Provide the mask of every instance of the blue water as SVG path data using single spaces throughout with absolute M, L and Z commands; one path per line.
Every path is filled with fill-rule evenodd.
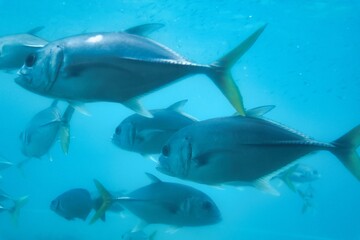
M 45 0 L 31 1 L 18 0 L 12 1 L 0 0 L 0 35 L 24 32 L 36 26 L 46 26 L 39 35 L 49 41 L 84 32 L 116 31 L 144 23 L 164 23 L 165 27 L 150 36 L 154 39 L 168 46 L 187 58 L 200 63 L 210 63 L 231 49 L 259 26 L 267 22 L 267 28 L 254 45 L 234 67 L 232 72 L 242 92 L 247 108 L 274 103 L 277 107 L 266 116 L 322 141 L 332 141 L 360 123 L 360 0 L 305 0 L 301 1 L 249 0 L 206 1 L 202 0 L 184 1 L 156 0 L 130 1 L 126 0 L 52 1 Z M 51 152 L 53 162 L 46 157 L 40 160 L 34 160 L 25 167 L 23 173 L 14 168 L 2 172 L 3 178 L 0 183 L 0 188 L 17 197 L 29 194 L 29 202 L 23 208 L 17 225 L 13 224 L 8 214 L 2 213 L 0 217 L 0 240 L 121 239 L 121 235 L 137 224 L 139 220 L 127 211 L 124 217 L 109 213 L 106 223 L 98 222 L 92 226 L 80 220 L 67 221 L 48 209 L 51 200 L 61 193 L 71 188 L 82 187 L 94 191 L 93 178 L 99 179 L 111 190 L 132 190 L 150 183 L 143 172 L 150 172 L 167 181 L 178 182 L 182 181 L 161 174 L 155 170 L 153 163 L 136 154 L 119 149 L 109 141 L 116 126 L 132 112 L 120 104 L 108 103 L 93 103 L 86 106 L 92 117 L 75 114 L 71 123 L 72 136 L 69 155 L 65 157 L 56 143 Z M 205 192 L 213 198 L 222 212 L 223 221 L 217 225 L 194 228 L 185 227 L 172 234 L 166 232 L 169 227 L 164 225 L 149 226 L 146 231 L 150 233 L 157 230 L 156 239 L 240 239 L 244 240 L 263 239 L 360 240 L 360 184 L 341 164 L 333 155 L 327 152 L 319 152 L 300 159 L 321 172 L 322 178 L 312 184 L 315 190 L 312 210 L 301 214 L 302 200 L 283 185 L 278 188 L 282 196 L 276 197 L 251 188 L 236 189 L 230 186 L 220 189 L 188 182 L 183 182 Z M 0 72 L 0 144 L 0 154 L 14 162 L 23 161 L 18 136 L 32 116 L 49 105 L 51 100 L 26 91 L 14 83 L 14 74 Z M 162 108 L 182 99 L 189 99 L 185 111 L 200 119 L 231 115 L 235 111 L 206 76 L 192 76 L 144 97 L 143 101 L 148 109 Z

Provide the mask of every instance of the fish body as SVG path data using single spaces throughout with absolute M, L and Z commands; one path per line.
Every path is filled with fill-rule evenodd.
M 39 112 L 30 120 L 25 129 L 20 135 L 21 146 L 21 150 L 24 155 L 29 158 L 40 158 L 49 152 L 50 149 L 53 145 L 60 133 L 61 144 L 65 153 L 67 153 L 69 146 L 70 137 L 69 132 L 69 122 L 73 114 L 74 109 L 69 105 L 64 114 L 64 116 L 61 115 L 61 111 L 57 106 L 57 99 L 51 105 L 51 106 Z
M 172 225 L 180 227 L 185 226 L 200 226 L 218 223 L 221 219 L 221 215 L 219 210 L 211 198 L 204 193 L 191 187 L 185 185 L 174 183 L 163 182 L 152 175 L 148 174 L 153 181 L 153 183 L 138 189 L 122 197 L 112 197 L 98 181 L 95 181 L 96 185 L 104 199 L 104 205 L 99 209 L 106 210 L 107 208 L 106 204 L 110 204 L 112 202 L 118 202 L 147 224 L 156 224 L 156 223 Z M 96 221 L 103 213 L 99 210 L 93 218 L 92 222 Z
M 229 72 L 231 67 L 253 44 L 266 26 L 260 28 L 227 55 L 211 65 L 204 65 L 191 62 L 168 48 L 143 36 L 127 32 L 99 33 L 82 34 L 62 39 L 48 44 L 43 48 L 28 56 L 23 67 L 19 71 L 19 76 L 15 81 L 26 89 L 44 96 L 76 102 L 94 102 L 101 101 L 121 103 L 141 114 L 147 116 L 151 116 L 141 105 L 136 98 L 187 76 L 201 73 L 206 74 L 211 78 L 239 112 L 243 113 L 243 105 L 239 91 Z
M 23 154 L 27 157 L 32 158 L 40 158 L 47 153 L 55 141 L 58 135 L 58 132 L 62 122 L 61 114 L 60 110 L 57 106 L 56 100 L 51 106 L 43 110 L 38 113 L 30 120 L 25 129 L 20 135 L 21 145 L 21 150 Z
M 279 173 L 276 177 L 284 180 L 286 179 L 292 182 L 299 183 L 304 183 L 311 182 L 317 180 L 321 177 L 320 173 L 315 169 L 314 169 L 307 165 L 303 164 L 297 164 L 292 167 L 288 169 L 283 172 Z
M 186 100 L 182 100 L 164 109 L 149 110 L 153 117 L 151 119 L 138 114 L 134 114 L 128 117 L 121 122 L 116 129 L 112 139 L 112 142 L 119 147 L 126 150 L 139 153 L 142 155 L 159 154 L 163 146 L 173 133 L 186 126 L 198 120 L 186 114 L 181 111 L 182 106 L 185 104 Z
M 360 180 L 360 170 L 359 157 L 355 151 L 360 143 L 360 126 L 356 127 L 339 139 L 331 143 L 319 142 L 292 129 L 268 120 L 250 117 L 235 116 L 212 119 L 198 122 L 181 129 L 172 136 L 163 148 L 159 160 L 158 170 L 166 174 L 180 178 L 211 185 L 225 184 L 246 185 L 253 185 L 267 188 L 267 181 L 264 180 L 308 153 L 320 150 L 328 150 L 335 154 L 342 162 L 356 177 Z
M 93 205 L 93 201 L 89 192 L 85 189 L 80 188 L 77 188 L 66 191 L 57 197 L 51 202 L 50 207 L 51 210 L 68 220 L 72 220 L 77 218 L 81 219 L 85 221 L 87 217 L 92 209 Z
M 38 49 L 44 47 L 48 42 L 34 35 L 36 33 L 42 29 L 42 27 L 38 27 L 29 31 L 28 33 L 19 34 L 11 35 L 0 37 L 0 69 L 5 70 L 14 70 L 18 69 L 23 65 L 24 61 L 28 55 L 34 53 Z

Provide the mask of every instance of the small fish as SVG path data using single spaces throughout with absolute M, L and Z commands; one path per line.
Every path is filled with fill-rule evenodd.
M 38 27 L 30 30 L 26 33 L 22 34 L 11 35 L 0 37 L 0 69 L 8 71 L 19 69 L 23 65 L 24 61 L 28 55 L 34 53 L 38 49 L 44 47 L 48 42 L 34 35 L 43 29 L 43 27 Z
M 81 219 L 85 221 L 93 207 L 93 201 L 89 192 L 85 189 L 80 188 L 77 188 L 66 191 L 57 197 L 51 202 L 50 207 L 51 210 L 68 220 L 72 220 L 77 218 Z
M 311 182 L 316 180 L 320 178 L 320 174 L 317 170 L 313 169 L 309 166 L 304 164 L 297 164 L 274 176 L 274 178 L 279 178 L 292 190 L 296 192 L 296 188 L 295 184 L 299 183 L 300 184 Z
M 241 94 L 230 72 L 232 67 L 237 61 L 255 42 L 266 27 L 262 26 L 226 55 L 211 64 L 206 65 L 194 63 L 187 60 L 167 47 L 166 47 L 144 36 L 150 32 L 159 28 L 159 24 L 147 24 L 122 32 L 107 33 L 103 32 L 82 34 L 61 39 L 50 43 L 27 57 L 22 68 L 18 71 L 19 77 L 15 79 L 16 83 L 28 90 L 41 95 L 53 98 L 82 103 L 103 101 L 120 103 L 140 114 L 151 118 L 150 113 L 143 107 L 138 98 L 144 95 L 185 77 L 196 74 L 205 74 L 212 80 L 241 115 L 245 115 Z
M 57 106 L 57 99 L 51 105 L 51 106 L 41 111 L 34 116 L 30 121 L 23 132 L 20 134 L 21 146 L 21 151 L 28 159 L 33 158 L 40 158 L 49 152 L 50 149 L 59 135 L 60 133 L 60 138 L 63 151 L 67 154 L 69 142 L 70 142 L 69 127 L 69 122 L 72 116 L 74 109 L 69 105 L 65 112 L 62 118 L 60 110 Z
M 122 197 L 114 197 L 104 188 L 102 184 L 95 180 L 95 184 L 103 199 L 103 204 L 93 217 L 90 223 L 93 223 L 102 216 L 112 202 L 119 202 L 126 208 L 143 221 L 142 226 L 159 223 L 166 224 L 178 227 L 187 226 L 199 226 L 215 224 L 221 221 L 221 214 L 218 208 L 211 198 L 204 193 L 191 187 L 176 183 L 164 182 L 152 175 L 148 173 L 147 174 L 153 183 L 140 188 Z
M 122 239 L 125 240 L 153 240 L 155 239 L 156 231 L 149 235 L 143 231 L 131 231 L 127 232 L 122 235 Z
M 314 188 L 313 188 L 310 183 L 305 189 L 299 189 L 301 188 L 296 189 L 297 192 L 303 201 L 302 212 L 302 213 L 306 213 L 309 209 L 313 208 L 313 201 L 312 203 L 314 196 Z
M 152 118 L 148 118 L 138 114 L 134 114 L 128 117 L 121 122 L 116 129 L 112 139 L 112 142 L 119 147 L 126 150 L 139 153 L 144 156 L 148 156 L 152 154 L 159 154 L 162 147 L 173 133 L 184 127 L 198 120 L 193 117 L 188 115 L 182 111 L 182 109 L 187 100 L 183 100 L 173 104 L 167 108 L 164 109 L 150 110 Z
M 181 129 L 172 136 L 163 148 L 159 160 L 158 170 L 168 175 L 205 184 L 216 185 L 220 184 L 243 185 L 250 185 L 274 194 L 279 194 L 268 182 L 272 177 L 299 158 L 314 151 L 327 150 L 334 154 L 359 181 L 360 179 L 360 161 L 359 156 L 356 152 L 356 148 L 360 146 L 360 124 L 356 127 L 338 139 L 330 143 L 320 142 L 299 133 L 294 130 L 269 120 L 251 117 L 234 116 L 230 117 L 218 118 L 194 123 Z

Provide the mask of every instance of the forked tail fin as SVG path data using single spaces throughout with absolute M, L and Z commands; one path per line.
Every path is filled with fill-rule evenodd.
M 61 147 L 65 155 L 67 155 L 69 150 L 70 140 L 70 121 L 75 110 L 73 106 L 69 104 L 63 115 L 62 120 L 62 125 L 59 130 L 59 134 Z
M 356 151 L 357 149 L 360 145 L 360 125 L 358 125 L 347 133 L 338 139 L 333 142 L 332 142 L 335 147 L 332 151 L 332 153 L 338 157 L 338 158 L 353 175 L 360 181 L 360 159 L 359 155 Z
M 238 112 L 240 115 L 244 116 L 246 115 L 244 106 L 241 94 L 230 72 L 232 67 L 239 59 L 255 42 L 264 30 L 267 25 L 263 25 L 236 47 L 227 54 L 212 64 L 211 63 L 212 71 L 208 73 L 208 75 L 222 92 Z
M 18 219 L 20 214 L 20 209 L 26 204 L 28 200 L 28 196 L 23 196 L 16 200 L 14 200 L 14 205 L 9 211 L 10 215 L 11 214 L 14 224 L 16 224 L 18 223 Z
M 99 192 L 102 199 L 102 204 L 99 209 L 97 209 L 95 214 L 92 218 L 89 224 L 92 224 L 96 222 L 96 221 L 104 216 L 108 208 L 111 206 L 112 202 L 112 197 L 110 193 L 108 191 L 98 180 L 94 179 L 94 183 L 96 187 Z

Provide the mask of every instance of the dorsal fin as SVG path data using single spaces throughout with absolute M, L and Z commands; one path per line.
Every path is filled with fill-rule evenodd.
M 263 105 L 265 106 L 254 107 L 256 108 L 248 109 L 246 111 L 246 116 L 249 117 L 261 117 L 270 111 L 275 108 L 275 105 Z M 242 116 L 237 112 L 232 115 L 234 116 Z
M 150 179 L 152 183 L 158 183 L 163 182 L 161 180 L 152 174 L 147 172 L 144 173 L 150 178 Z
M 124 31 L 125 32 L 131 34 L 138 35 L 146 37 L 147 36 L 153 32 L 156 31 L 161 28 L 164 27 L 164 24 L 158 23 L 150 23 L 148 24 L 144 24 L 129 28 Z
M 264 115 L 270 111 L 275 108 L 275 105 L 266 105 L 262 106 L 246 110 L 246 116 L 251 117 L 260 117 Z
M 189 100 L 185 99 L 180 101 L 179 101 L 173 104 L 168 107 L 167 106 L 167 110 L 170 110 L 178 112 L 182 112 L 182 110 L 184 106 L 187 102 Z
M 26 32 L 29 34 L 34 35 L 38 33 L 39 32 L 44 29 L 44 26 L 40 26 L 36 27 L 32 29 L 31 29 L 28 31 Z

